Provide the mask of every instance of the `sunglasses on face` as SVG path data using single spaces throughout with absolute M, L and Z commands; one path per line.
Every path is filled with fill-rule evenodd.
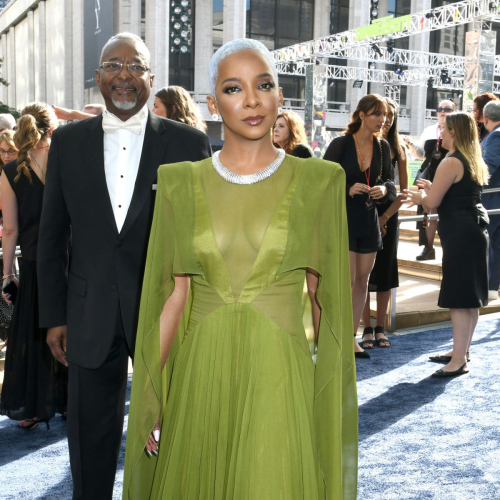
M 453 109 L 449 107 L 439 107 L 435 110 L 439 113 L 442 112 L 446 112 L 448 113 L 453 111 Z

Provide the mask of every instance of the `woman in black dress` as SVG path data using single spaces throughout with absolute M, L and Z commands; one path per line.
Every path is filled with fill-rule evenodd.
M 384 98 L 376 94 L 369 94 L 361 99 L 344 134 L 331 142 L 323 159 L 339 163 L 346 172 L 346 202 L 349 236 L 349 247 L 354 335 L 356 334 L 366 300 L 368 279 L 373 267 L 377 251 L 382 249 L 382 240 L 376 204 L 394 201 L 397 195 L 395 187 L 391 179 L 391 153 L 389 144 L 378 136 L 385 122 L 388 107 Z M 369 358 L 369 354 L 354 341 L 355 357 Z
M 312 152 L 308 145 L 306 136 L 304 124 L 299 115 L 292 111 L 285 110 L 279 113 L 273 128 L 273 141 L 276 147 L 283 149 L 289 155 L 301 158 L 309 158 L 313 156 Z
M 425 210 L 437 208 L 439 219 L 438 229 L 443 249 L 442 271 L 443 275 L 438 303 L 439 307 L 450 308 L 453 331 L 453 349 L 444 355 L 431 357 L 431 361 L 447 363 L 445 367 L 434 373 L 434 377 L 450 377 L 467 373 L 467 355 L 479 314 L 479 308 L 488 304 L 488 284 L 487 267 L 488 235 L 486 230 L 487 218 L 481 214 L 484 210 L 481 204 L 482 187 L 488 182 L 488 169 L 482 158 L 478 138 L 477 126 L 472 115 L 464 112 L 455 112 L 447 116 L 443 134 L 443 146 L 450 152 L 438 167 L 433 183 L 427 180 L 418 180 L 418 185 L 423 189 L 418 192 L 405 191 L 411 204 L 422 204 Z
M 19 152 L 18 159 L 4 166 L 1 179 L 1 191 L 4 225 L 2 244 L 3 252 L 3 286 L 10 282 L 18 286 L 6 358 L 0 413 L 19 421 L 18 426 L 24 429 L 32 429 L 42 422 L 48 423 L 55 413 L 64 413 L 66 408 L 66 387 L 67 375 L 66 368 L 54 359 L 46 342 L 46 329 L 39 328 L 36 268 L 37 245 L 50 137 L 57 124 L 57 119 L 52 109 L 46 103 L 31 103 L 25 107 L 18 122 L 14 140 Z M 18 283 L 12 271 L 17 240 L 21 248 L 20 279 Z M 14 299 L 12 294 L 2 293 L 6 300 Z
M 383 238 L 383 248 L 377 253 L 375 263 L 369 279 L 368 292 L 376 292 L 377 310 L 375 331 L 371 326 L 370 313 L 370 297 L 368 293 L 363 315 L 363 323 L 365 327 L 363 335 L 362 348 L 367 349 L 373 348 L 375 343 L 382 348 L 392 345 L 384 333 L 384 324 L 391 292 L 391 289 L 399 287 L 397 254 L 399 234 L 398 213 L 406 197 L 402 191 L 408 188 L 408 182 L 407 161 L 404 149 L 401 144 L 397 126 L 398 110 L 396 103 L 387 97 L 387 117 L 381 135 L 390 144 L 392 162 L 391 179 L 394 180 L 396 164 L 398 169 L 399 182 L 401 193 L 393 202 L 388 202 L 377 206 L 380 230 Z
M 404 139 L 410 147 L 410 152 L 413 156 L 424 160 L 416 177 L 426 179 L 432 182 L 437 168 L 448 152 L 442 142 L 442 133 L 447 115 L 456 109 L 454 102 L 450 100 L 444 100 L 439 103 L 436 113 L 438 119 L 437 123 L 426 128 L 423 132 L 420 138 L 419 144 L 413 144 L 406 136 Z M 431 260 L 435 259 L 435 250 L 433 246 L 437 227 L 437 220 L 432 220 L 427 222 L 427 228 L 420 222 L 416 223 L 419 230 L 419 245 L 424 245 L 424 249 L 416 258 L 416 260 Z M 423 209 L 419 206 L 416 214 L 423 215 Z
M 4 130 L 0 135 L 0 175 L 5 164 L 17 158 L 18 152 L 14 142 L 14 130 Z M 4 345 L 0 345 L 0 352 L 7 346 L 7 337 L 10 330 L 12 315 L 12 306 L 7 304 L 4 298 L 0 296 L 0 341 L 5 341 Z M 0 198 L 0 224 L 3 225 L 1 210 L 1 195 Z M 0 265 L 3 265 L 3 260 L 0 258 Z

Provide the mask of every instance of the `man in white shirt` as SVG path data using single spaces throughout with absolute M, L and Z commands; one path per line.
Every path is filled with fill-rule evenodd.
M 150 67 L 150 53 L 141 38 L 129 33 L 122 33 L 111 38 L 103 48 L 96 80 L 106 104 L 104 114 L 62 127 L 53 134 L 48 165 L 38 251 L 38 275 L 40 298 L 40 325 L 48 328 L 47 340 L 55 357 L 69 368 L 68 421 L 68 439 L 74 487 L 73 500 L 111 500 L 122 435 L 127 377 L 128 356 L 133 356 L 141 287 L 155 197 L 157 167 L 161 164 L 201 160 L 211 155 L 208 137 L 192 127 L 158 117 L 147 110 L 146 105 L 154 80 Z M 71 260 L 68 259 L 68 244 L 71 231 Z

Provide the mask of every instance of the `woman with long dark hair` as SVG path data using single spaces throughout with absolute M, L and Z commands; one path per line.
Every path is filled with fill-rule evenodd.
M 488 304 L 488 277 L 487 268 L 488 234 L 486 228 L 488 222 L 487 215 L 481 204 L 482 187 L 487 184 L 489 175 L 487 166 L 482 158 L 478 137 L 477 125 L 471 114 L 462 112 L 448 114 L 442 134 L 443 145 L 449 152 L 437 169 L 433 182 L 426 180 L 417 181 L 421 190 L 417 192 L 406 190 L 409 202 L 413 204 L 421 204 L 426 210 L 437 209 L 439 220 L 438 229 L 443 251 L 441 288 L 438 303 L 439 307 L 449 308 L 453 330 L 453 349 L 445 354 L 431 357 L 431 361 L 446 364 L 443 368 L 434 373 L 433 377 L 452 377 L 468 373 L 469 349 L 479 314 L 479 308 Z
M 44 421 L 49 428 L 49 421 L 56 412 L 63 414 L 66 410 L 67 388 L 67 369 L 54 359 L 46 342 L 47 329 L 39 328 L 37 278 L 36 271 L 38 232 L 41 213 L 47 163 L 52 131 L 58 124 L 53 110 L 45 103 L 33 102 L 24 108 L 18 121 L 14 141 L 19 153 L 18 159 L 4 165 L 1 181 L 1 191 L 4 227 L 2 240 L 3 256 L 3 297 L 10 302 L 15 302 L 12 324 L 7 350 L 0 413 L 18 421 L 19 428 L 31 429 Z M 20 278 L 18 283 L 13 267 L 17 241 L 21 249 Z
M 391 290 L 399 286 L 397 254 L 399 234 L 398 213 L 406 197 L 402 191 L 408 188 L 407 160 L 398 131 L 398 109 L 397 104 L 387 97 L 387 118 L 380 136 L 389 143 L 391 150 L 391 161 L 392 165 L 391 178 L 395 180 L 395 169 L 397 169 L 401 193 L 394 201 L 383 204 L 377 206 L 380 230 L 383 238 L 383 249 L 377 252 L 374 266 L 369 279 L 368 292 L 376 292 L 377 311 L 375 329 L 371 328 L 370 311 L 370 295 L 368 294 L 363 314 L 363 323 L 365 327 L 361 346 L 365 349 L 373 348 L 375 344 L 383 348 L 392 345 L 384 333 L 384 326 Z
M 343 136 L 338 137 L 331 142 L 325 154 L 324 159 L 340 163 L 346 173 L 346 200 L 349 234 L 349 249 L 354 336 L 358 328 L 367 297 L 367 286 L 369 277 L 372 270 L 377 252 L 382 249 L 382 237 L 376 205 L 394 201 L 397 195 L 391 176 L 391 150 L 386 140 L 378 138 L 387 117 L 387 105 L 384 98 L 376 94 L 369 94 L 360 100 Z M 355 357 L 369 358 L 369 354 L 354 341 Z

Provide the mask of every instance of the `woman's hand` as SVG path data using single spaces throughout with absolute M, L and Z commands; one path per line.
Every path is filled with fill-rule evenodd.
M 160 435 L 160 419 L 158 418 L 151 432 L 146 445 L 145 448 L 146 453 L 150 456 L 153 454 L 157 456 L 158 454 Z
M 366 184 L 360 183 L 356 183 L 351 187 L 349 191 L 349 195 L 352 197 L 355 195 L 359 195 L 361 194 L 368 193 L 370 189 Z
M 10 299 L 10 294 L 7 294 L 2 291 L 2 296 L 6 303 L 10 306 L 12 306 L 13 305 Z M 13 277 L 10 281 L 12 281 L 17 285 L 15 286 L 19 287 L 19 282 L 17 278 Z M 9 282 L 7 281 L 3 281 L 2 286 L 2 288 Z
M 424 190 L 427 195 L 432 185 L 432 182 L 428 180 L 424 179 L 419 179 L 416 181 L 416 185 L 417 185 L 419 189 L 423 189 Z
M 379 225 L 382 238 L 387 234 L 387 228 L 385 219 L 380 219 L 379 217 Z
M 378 185 L 370 188 L 368 192 L 370 197 L 375 200 L 381 199 L 385 197 L 387 193 L 387 189 L 386 186 L 382 185 Z
M 422 201 L 425 196 L 424 192 L 420 190 L 416 191 L 412 191 L 409 189 L 405 189 L 404 192 L 407 197 L 406 203 L 407 203 L 409 207 L 422 204 Z

